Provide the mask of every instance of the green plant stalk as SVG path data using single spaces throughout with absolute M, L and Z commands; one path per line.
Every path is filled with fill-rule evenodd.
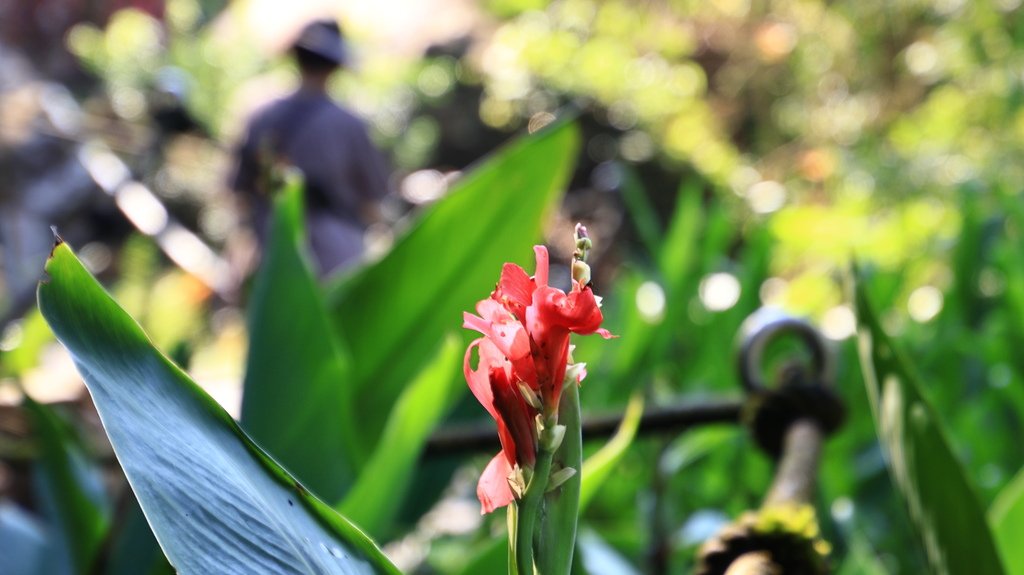
M 554 450 L 542 439 L 539 445 L 533 473 L 523 497 L 517 506 L 516 514 L 517 523 L 514 535 L 514 545 L 517 569 L 518 575 L 534 575 L 534 551 L 533 547 L 534 533 L 544 496 L 547 490 Z M 543 434 L 548 434 L 552 432 L 554 425 L 546 425 Z
M 545 493 L 540 522 L 534 533 L 535 565 L 538 573 L 545 575 L 567 575 L 572 571 L 572 566 L 581 496 L 582 441 L 579 393 L 578 385 L 574 379 L 565 383 L 559 406 L 559 425 L 565 426 L 565 434 L 560 446 L 554 453 L 552 467 L 556 472 L 560 469 L 575 469 L 575 473 L 555 489 L 550 489 Z

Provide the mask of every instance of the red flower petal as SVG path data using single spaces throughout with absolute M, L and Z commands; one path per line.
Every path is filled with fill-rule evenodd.
M 529 355 L 529 337 L 523 325 L 494 300 L 480 300 L 477 306 L 477 310 L 481 317 L 465 312 L 463 327 L 475 330 L 479 332 L 495 344 L 504 356 L 511 361 L 515 361 Z
M 532 302 L 532 294 L 536 287 L 534 282 L 520 266 L 507 262 L 503 267 L 498 287 L 492 297 L 503 305 L 521 321 L 524 321 L 525 308 Z
M 534 424 L 533 420 L 535 412 L 525 401 L 516 384 L 509 380 L 506 374 L 500 370 L 492 370 L 490 381 L 495 410 L 500 414 L 499 427 L 504 424 L 508 431 L 508 437 L 504 438 L 499 434 L 504 451 L 511 459 L 525 466 L 532 466 L 536 458 L 533 437 Z
M 536 266 L 534 280 L 537 287 L 548 286 L 549 268 L 549 256 L 545 246 L 539 245 L 534 247 L 536 261 Z
M 477 488 L 477 496 L 481 503 L 481 514 L 489 513 L 498 508 L 506 506 L 514 500 L 514 495 L 508 483 L 508 477 L 512 471 L 512 467 L 503 453 L 499 452 L 489 463 L 480 477 Z
M 581 291 L 573 291 L 568 295 L 555 288 L 539 288 L 534 295 L 534 300 L 537 311 L 537 316 L 535 321 L 545 325 L 558 326 L 583 335 L 595 333 L 600 327 L 603 317 L 600 309 L 592 292 L 589 288 L 585 288 Z
M 470 343 L 464 358 L 464 374 L 470 389 L 474 396 L 487 410 L 494 419 L 499 419 L 499 415 L 494 406 L 494 398 L 490 380 L 492 368 L 499 367 L 505 368 L 507 363 L 504 357 L 494 344 L 486 338 L 479 338 Z M 475 347 L 478 351 L 478 365 L 475 370 L 471 365 L 472 352 Z

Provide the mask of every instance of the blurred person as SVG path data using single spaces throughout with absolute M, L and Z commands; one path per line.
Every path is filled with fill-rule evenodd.
M 323 278 L 338 272 L 359 261 L 364 251 L 364 231 L 378 218 L 380 201 L 387 192 L 387 173 L 382 156 L 372 143 L 363 122 L 328 96 L 327 89 L 330 76 L 347 65 L 347 49 L 339 25 L 333 21 L 315 21 L 305 27 L 291 49 L 301 75 L 301 84 L 294 93 L 259 110 L 249 121 L 244 139 L 236 151 L 236 166 L 229 183 L 246 204 L 260 246 L 266 242 L 274 170 L 286 166 L 294 167 L 302 173 L 305 185 L 306 220 L 310 245 L 318 275 Z

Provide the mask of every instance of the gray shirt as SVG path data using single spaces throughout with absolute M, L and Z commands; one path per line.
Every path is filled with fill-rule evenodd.
M 306 215 L 310 244 L 320 275 L 325 276 L 357 261 L 363 251 L 363 234 L 366 226 L 360 215 L 364 204 L 380 200 L 387 192 L 387 174 L 383 158 L 370 140 L 363 122 L 322 93 L 300 91 L 274 102 L 257 112 L 250 121 L 245 139 L 237 151 L 237 166 L 231 181 L 231 187 L 252 199 L 257 234 L 262 241 L 265 237 L 271 191 L 262 189 L 266 160 L 283 161 L 302 171 L 306 186 Z

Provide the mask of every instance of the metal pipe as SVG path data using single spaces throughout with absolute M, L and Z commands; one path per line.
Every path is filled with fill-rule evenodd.
M 649 408 L 642 414 L 638 434 L 651 434 L 667 432 L 678 432 L 697 425 L 721 423 L 739 423 L 742 401 L 732 400 Z M 442 456 L 489 452 L 501 448 L 493 423 L 455 425 L 439 429 L 428 441 L 425 447 L 423 457 L 430 458 Z M 611 437 L 622 422 L 622 413 L 585 417 L 582 423 L 582 433 L 585 440 Z
M 764 500 L 763 507 L 782 504 L 810 504 L 813 500 L 815 490 L 818 467 L 824 436 L 818 424 L 810 419 L 802 419 L 793 423 L 786 432 L 782 457 L 779 462 L 773 482 Z

